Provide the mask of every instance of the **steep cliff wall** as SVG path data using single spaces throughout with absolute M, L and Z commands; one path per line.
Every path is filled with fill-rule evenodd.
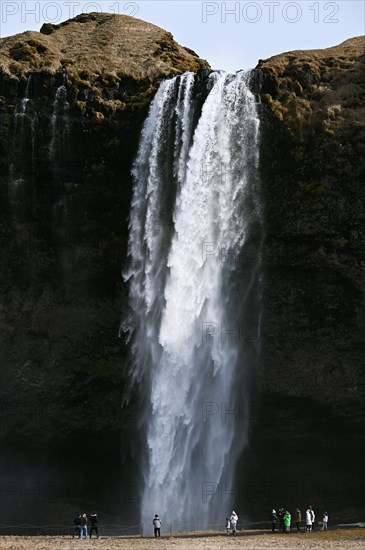
M 363 486 L 362 473 L 364 408 L 365 304 L 364 298 L 365 262 L 364 216 L 365 194 L 365 40 L 359 36 L 330 49 L 291 52 L 260 61 L 256 69 L 255 85 L 262 102 L 262 133 L 261 162 L 266 235 L 264 253 L 262 356 L 259 386 L 259 417 L 253 429 L 250 459 L 246 460 L 253 486 L 246 489 L 255 508 L 257 480 L 261 478 L 260 495 L 268 508 L 289 502 L 293 508 L 314 502 L 323 509 L 331 508 L 333 513 L 355 517 L 362 503 Z
M 364 181 L 365 169 L 365 104 L 364 39 L 360 37 L 326 50 L 289 53 L 258 63 L 258 77 L 265 121 L 262 152 L 267 235 L 265 256 L 269 291 L 271 271 L 279 266 L 283 271 L 281 281 L 275 280 L 275 297 L 271 293 L 270 334 L 280 349 L 285 348 L 289 339 L 294 353 L 291 357 L 299 372 L 309 374 L 310 384 L 293 385 L 284 364 L 280 383 L 285 394 L 302 397 L 311 394 L 340 414 L 348 413 L 348 402 L 352 415 L 354 402 L 363 396 L 361 386 L 364 382 L 361 365 L 364 352 L 364 282 L 365 266 L 364 213 L 365 195 Z M 274 325 L 285 326 L 285 335 L 281 335 Z M 272 384 L 269 372 L 265 378 L 268 385 Z

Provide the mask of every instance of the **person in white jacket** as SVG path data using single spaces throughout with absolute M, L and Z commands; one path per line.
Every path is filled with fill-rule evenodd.
M 312 522 L 312 530 L 314 530 L 315 522 L 315 514 L 313 510 L 312 506 L 309 506 L 310 512 L 311 510 Z
M 157 513 L 155 516 L 153 520 L 154 532 L 155 538 L 162 536 L 160 535 L 161 521 Z
M 230 523 L 232 531 L 232 534 L 235 535 L 236 533 L 237 524 L 238 520 L 238 517 L 235 511 L 233 510 L 231 515 L 230 518 Z
M 306 530 L 308 531 L 312 531 L 312 512 L 309 506 L 306 511 Z
M 327 530 L 328 526 L 328 515 L 327 511 L 325 511 L 322 516 L 322 526 L 321 530 Z

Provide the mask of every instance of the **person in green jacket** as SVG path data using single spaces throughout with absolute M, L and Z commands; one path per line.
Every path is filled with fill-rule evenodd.
M 286 511 L 283 517 L 284 524 L 285 530 L 286 533 L 290 533 L 291 517 L 290 513 L 287 511 Z

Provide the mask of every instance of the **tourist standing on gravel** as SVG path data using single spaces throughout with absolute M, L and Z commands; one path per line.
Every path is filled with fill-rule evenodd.
M 310 512 L 311 510 L 312 522 L 312 530 L 314 530 L 315 522 L 315 514 L 313 509 L 312 506 L 309 506 Z
M 229 533 L 229 532 L 231 525 L 229 517 L 226 517 L 226 531 L 228 535 Z
M 238 520 L 238 517 L 235 511 L 233 510 L 231 515 L 230 518 L 230 522 L 232 531 L 232 535 L 235 535 L 236 533 L 237 524 Z
M 308 532 L 312 531 L 312 512 L 310 508 L 310 506 L 306 511 L 306 529 Z
M 279 517 L 279 531 L 285 532 L 284 531 L 285 527 L 284 526 L 283 518 L 284 514 L 284 509 L 282 508 L 280 508 L 278 513 Z
M 80 522 L 81 514 L 78 514 L 75 518 L 73 522 L 74 524 L 74 530 L 73 539 L 75 536 L 79 537 L 80 535 Z
M 81 515 L 80 520 L 80 533 L 79 538 L 82 539 L 84 534 L 85 538 L 89 537 L 88 536 L 87 527 L 87 518 L 86 513 L 85 513 Z
M 301 513 L 300 509 L 298 507 L 296 510 L 296 522 L 297 532 L 300 532 L 301 520 L 302 520 Z
M 96 537 L 99 538 L 98 529 L 98 524 L 97 526 L 98 520 L 97 514 L 98 513 L 94 512 L 90 515 L 90 532 L 89 536 L 91 540 L 92 536 L 92 532 L 95 531 Z
M 272 532 L 275 532 L 277 518 L 276 511 L 277 510 L 273 509 L 271 515 Z
M 157 513 L 155 516 L 153 520 L 154 532 L 155 538 L 162 536 L 160 535 L 161 521 Z
M 323 514 L 322 519 L 322 526 L 321 530 L 327 530 L 328 526 L 328 514 L 326 510 Z
M 290 511 L 285 511 L 285 513 L 283 517 L 284 525 L 285 529 L 285 533 L 290 533 L 291 519 L 291 514 L 288 512 Z

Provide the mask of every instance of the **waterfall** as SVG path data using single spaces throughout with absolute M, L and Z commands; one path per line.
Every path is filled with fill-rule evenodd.
M 143 128 L 138 153 L 133 167 L 134 187 L 130 218 L 129 267 L 124 276 L 129 281 L 130 303 L 129 328 L 133 361 L 132 375 L 144 397 L 146 406 L 140 417 L 140 426 L 146 433 L 146 455 L 141 512 L 142 521 L 148 526 L 157 512 L 166 526 L 171 522 L 173 530 L 190 530 L 223 523 L 233 506 L 239 507 L 239 498 L 234 476 L 237 459 L 245 444 L 248 425 L 249 391 L 249 373 L 257 351 L 257 333 L 252 351 L 247 340 L 245 324 L 259 323 L 257 281 L 259 276 L 261 211 L 259 197 L 258 158 L 259 121 L 254 98 L 248 87 L 249 75 L 242 72 L 232 75 L 216 72 L 209 76 L 208 94 L 201 109 L 195 91 L 195 76 L 191 73 L 163 82 L 158 90 Z M 256 234 L 255 254 L 247 255 L 247 246 L 251 244 L 252 234 Z
M 61 176 L 64 163 L 65 149 L 66 139 L 69 132 L 69 124 L 68 113 L 70 105 L 67 100 L 66 75 L 63 71 L 63 84 L 57 88 L 53 105 L 53 111 L 51 119 L 51 140 L 49 150 L 49 157 L 53 171 L 56 176 Z
M 27 82 L 25 94 L 24 98 L 20 101 L 19 105 L 19 109 L 16 110 L 16 118 L 20 117 L 21 119 L 27 114 L 27 110 L 30 100 L 30 91 L 32 83 L 32 75 L 29 75 Z
M 10 183 L 16 185 L 23 183 L 24 178 L 31 176 L 34 172 L 35 131 L 35 118 L 31 108 L 31 101 L 30 97 L 33 84 L 33 76 L 29 75 L 27 82 L 24 96 L 17 105 L 14 111 L 14 126 L 13 149 L 13 159 L 10 166 Z

